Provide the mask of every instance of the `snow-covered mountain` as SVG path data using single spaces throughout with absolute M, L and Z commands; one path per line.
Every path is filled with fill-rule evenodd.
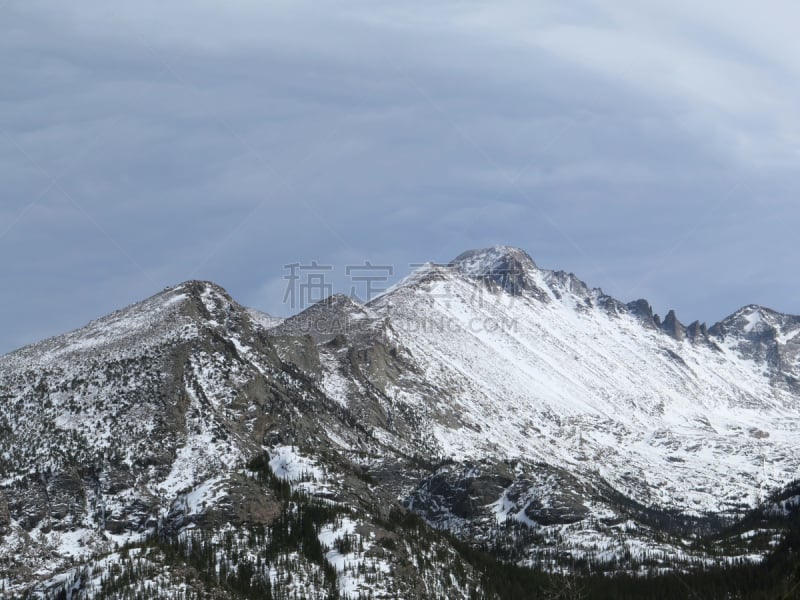
M 800 319 L 749 305 L 704 333 L 701 327 L 685 328 L 672 315 L 662 323 L 642 301 L 627 306 L 582 283 L 574 275 L 538 269 L 524 251 L 498 248 L 462 254 L 450 266 L 425 269 L 367 307 L 391 321 L 399 341 L 425 369 L 425 381 L 439 388 L 435 398 L 407 396 L 407 401 L 425 406 L 431 416 L 429 426 L 442 455 L 464 461 L 489 455 L 509 460 L 520 458 L 567 468 L 574 473 L 594 473 L 639 502 L 693 512 L 724 511 L 755 503 L 765 491 L 794 479 L 800 459 L 800 413 L 797 408 L 800 367 Z M 397 388 L 391 392 L 401 398 L 407 390 Z
M 683 325 L 672 311 L 661 320 L 644 299 L 626 304 L 588 286 L 570 273 L 540 269 L 522 249 L 497 247 L 466 252 L 447 265 L 426 265 L 367 305 L 336 295 L 285 321 L 242 307 L 213 283 L 187 282 L 73 332 L 0 357 L 0 566 L 0 590 L 54 594 L 66 586 L 85 596 L 113 596 L 124 580 L 132 591 L 130 572 L 148 570 L 152 586 L 176 595 L 201 588 L 199 566 L 180 581 L 169 558 L 174 548 L 210 543 L 218 589 L 225 589 L 232 553 L 251 569 L 249 585 L 266 581 L 272 590 L 323 597 L 330 593 L 380 597 L 466 597 L 486 583 L 478 569 L 444 533 L 517 564 L 559 571 L 579 560 L 601 570 L 672 569 L 742 560 L 757 561 L 768 550 L 740 531 L 732 542 L 725 529 L 796 478 L 800 461 L 800 318 L 749 305 L 713 326 Z M 319 516 L 298 553 L 276 528 L 299 515 Z M 779 538 L 778 530 L 758 533 Z

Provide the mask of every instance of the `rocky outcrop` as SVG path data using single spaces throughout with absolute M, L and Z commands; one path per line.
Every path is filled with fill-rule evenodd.
M 539 271 L 532 258 L 525 252 L 517 248 L 503 247 L 468 251 L 461 254 L 451 262 L 450 266 L 469 277 L 480 279 L 492 288 L 501 290 L 513 296 L 526 294 L 543 302 L 548 302 L 550 298 L 549 294 L 538 285 L 536 275 Z
M 689 337 L 694 340 L 700 339 L 704 339 L 708 337 L 708 329 L 705 323 L 700 323 L 700 321 L 694 321 L 687 327 L 686 332 Z
M 0 538 L 8 532 L 11 521 L 8 500 L 5 494 L 0 490 Z
M 674 310 L 670 310 L 661 324 L 661 329 L 671 337 L 681 342 L 686 337 L 687 329 L 677 318 Z
M 440 468 L 431 476 L 422 482 L 408 497 L 405 502 L 410 509 L 425 516 L 430 522 L 441 523 L 452 517 L 468 520 L 485 514 L 488 505 L 497 500 L 511 484 L 514 479 L 513 473 L 505 464 L 489 465 L 476 465 L 468 464 L 447 465 Z
M 657 329 L 661 327 L 661 321 L 659 316 L 653 312 L 653 310 L 649 302 L 643 298 L 635 301 L 631 302 L 626 305 L 630 313 L 635 316 L 641 321 L 643 325 L 649 328 Z

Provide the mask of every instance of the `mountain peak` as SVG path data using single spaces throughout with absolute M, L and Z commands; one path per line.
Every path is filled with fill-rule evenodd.
M 745 336 L 752 336 L 759 338 L 766 334 L 767 336 L 776 335 L 781 338 L 788 332 L 794 332 L 800 325 L 800 316 L 782 313 L 764 306 L 755 304 L 748 304 L 713 326 L 710 331 L 717 335 L 735 334 Z M 785 339 L 793 339 L 794 335 Z
M 531 257 L 522 249 L 509 246 L 494 246 L 486 248 L 468 250 L 457 256 L 450 264 L 465 274 L 477 277 L 491 276 L 501 272 L 509 272 L 510 268 L 517 267 L 519 271 L 538 268 Z
M 495 246 L 487 248 L 466 251 L 458 256 L 451 262 L 450 266 L 468 277 L 481 279 L 492 282 L 508 292 L 515 295 L 527 290 L 534 293 L 536 297 L 546 298 L 546 294 L 543 293 L 535 281 L 538 268 L 531 257 L 523 249 L 507 246 Z
M 176 285 L 167 287 L 160 293 L 165 295 L 178 294 L 182 294 L 194 297 L 199 297 L 203 295 L 211 295 L 228 299 L 232 301 L 230 294 L 221 286 L 211 281 L 201 280 L 188 280 Z

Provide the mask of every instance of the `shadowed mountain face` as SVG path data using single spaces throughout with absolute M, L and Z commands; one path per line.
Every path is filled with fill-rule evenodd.
M 438 529 L 524 566 L 553 568 L 583 560 L 600 570 L 635 570 L 652 560 L 667 570 L 764 554 L 743 536 L 714 553 L 702 542 L 795 478 L 800 462 L 799 357 L 800 318 L 749 305 L 712 327 L 681 324 L 674 312 L 659 319 L 645 299 L 625 305 L 566 272 L 542 270 L 523 250 L 499 247 L 465 252 L 447 266 L 427 265 L 366 306 L 336 295 L 282 322 L 239 305 L 215 284 L 189 281 L 72 332 L 0 358 L 0 589 L 54 595 L 70 586 L 86 597 L 114 597 L 108 573 L 136 588 L 122 572 L 158 572 L 159 590 L 212 589 L 224 596 L 228 581 L 215 565 L 213 582 L 203 580 L 201 568 L 177 575 L 163 543 L 209 548 L 217 566 L 233 556 L 254 570 L 247 580 L 316 598 L 339 592 L 380 597 L 464 597 L 481 586 L 479 574 Z M 417 556 L 439 556 L 422 569 Z

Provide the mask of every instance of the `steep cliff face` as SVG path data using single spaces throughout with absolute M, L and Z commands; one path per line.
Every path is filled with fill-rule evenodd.
M 53 595 L 70 585 L 85 596 L 109 596 L 129 572 L 157 572 L 159 588 L 225 594 L 244 581 L 229 579 L 230 561 L 244 561 L 250 583 L 314 597 L 343 593 L 392 597 L 466 597 L 482 585 L 473 566 L 438 529 L 517 564 L 561 570 L 579 559 L 599 570 L 635 570 L 654 563 L 667 570 L 761 555 L 744 536 L 711 553 L 705 540 L 794 478 L 800 464 L 798 395 L 800 318 L 750 305 L 712 327 L 681 324 L 674 312 L 661 321 L 645 299 L 626 305 L 564 272 L 541 270 L 523 250 L 500 247 L 466 252 L 447 265 L 427 265 L 366 306 L 336 295 L 282 321 L 241 306 L 211 282 L 187 282 L 72 332 L 0 358 L 0 589 Z M 206 568 L 191 562 L 192 548 L 204 548 Z M 213 582 L 202 577 L 213 562 Z

